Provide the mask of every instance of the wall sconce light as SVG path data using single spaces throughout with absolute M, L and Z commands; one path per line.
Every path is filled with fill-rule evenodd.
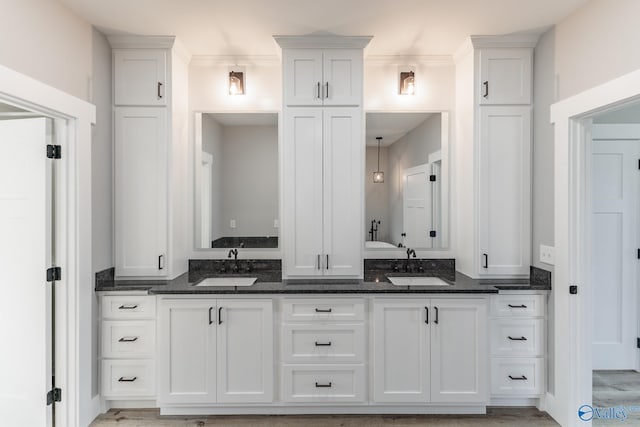
M 244 88 L 244 72 L 230 71 L 229 74 L 229 95 L 245 95 Z
M 380 146 L 381 140 L 384 138 L 380 137 L 376 137 L 376 138 L 378 142 L 377 161 L 377 169 L 373 174 L 373 182 L 376 183 L 384 183 L 384 172 L 380 170 Z
M 406 72 L 400 72 L 400 78 L 399 93 L 402 95 L 415 95 L 415 75 L 413 71 L 408 71 Z

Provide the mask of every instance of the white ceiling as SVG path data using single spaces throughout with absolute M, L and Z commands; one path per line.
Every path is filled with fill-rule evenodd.
M 386 113 L 366 113 L 366 146 L 377 146 L 377 142 L 376 137 L 384 137 L 380 143 L 381 147 L 386 147 L 392 144 L 417 127 L 433 114 L 429 113 L 401 113 L 390 112 Z
M 467 35 L 498 35 L 522 32 L 538 31 L 558 22 L 588 0 L 241 0 L 237 1 L 221 0 L 58 0 L 107 34 L 176 35 L 193 55 L 275 55 L 278 51 L 271 35 L 302 35 L 322 31 L 343 35 L 374 35 L 367 53 L 375 55 L 449 55 L 455 52 Z

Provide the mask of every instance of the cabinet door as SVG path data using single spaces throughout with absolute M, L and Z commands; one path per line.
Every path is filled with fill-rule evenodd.
M 485 402 L 487 394 L 487 380 L 486 376 L 487 366 L 486 327 L 486 301 L 475 299 L 431 299 L 431 308 L 432 319 L 430 323 L 431 331 L 431 401 L 437 403 L 466 403 Z
M 324 105 L 359 106 L 362 101 L 362 90 L 363 62 L 361 49 L 330 49 L 323 52 L 323 74 L 324 82 L 323 91 Z
M 532 87 L 532 50 L 525 48 L 499 48 L 495 49 L 481 49 L 480 54 L 479 104 L 530 104 Z
M 166 51 L 158 49 L 123 49 L 114 51 L 114 105 L 161 106 L 166 105 L 166 79 Z
M 217 356 L 217 402 L 222 403 L 238 403 L 273 402 L 273 328 L 272 300 L 219 300 L 218 305 L 219 314 L 218 323 Z
M 479 275 L 528 275 L 530 262 L 531 192 L 531 112 L 529 107 L 480 107 L 479 167 Z
M 323 157 L 322 138 L 322 109 L 314 108 L 295 108 L 286 110 L 284 121 L 284 209 L 283 230 L 285 243 L 284 264 L 286 275 L 291 276 L 300 275 L 304 276 L 321 275 L 323 263 L 322 250 L 323 227 L 322 210 L 322 161 Z
M 322 73 L 323 61 L 322 50 L 316 49 L 284 49 L 283 53 L 284 99 L 285 106 L 307 106 L 322 105 L 323 93 L 323 78 Z
M 167 147 L 166 112 L 164 108 L 147 108 L 124 107 L 115 109 L 115 225 L 116 259 L 115 272 L 117 276 L 166 276 L 165 262 L 167 247 L 167 209 Z
M 427 319 L 428 300 L 412 299 L 381 299 L 374 301 L 373 336 L 373 380 L 374 400 L 381 403 L 386 402 L 428 402 L 430 391 L 429 375 L 430 363 L 429 325 L 427 321 L 432 322 L 431 318 Z
M 363 238 L 361 232 L 362 181 L 363 177 L 362 166 L 363 141 L 361 140 L 362 124 L 362 111 L 357 108 L 332 108 L 324 110 L 324 239 L 323 247 L 324 260 L 324 274 L 329 275 L 345 275 L 354 276 L 360 274 L 362 269 L 361 252 Z
M 206 299 L 194 299 L 192 300 L 165 300 L 161 302 L 158 329 L 159 388 L 158 395 L 160 405 L 175 404 L 199 404 L 216 402 L 216 333 L 218 328 L 216 316 L 216 300 Z

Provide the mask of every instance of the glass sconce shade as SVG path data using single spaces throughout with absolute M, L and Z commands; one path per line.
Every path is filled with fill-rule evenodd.
M 237 72 L 231 71 L 229 74 L 229 95 L 244 95 L 244 79 L 243 72 Z
M 400 95 L 415 95 L 415 75 L 413 71 L 409 71 L 407 72 L 400 72 Z

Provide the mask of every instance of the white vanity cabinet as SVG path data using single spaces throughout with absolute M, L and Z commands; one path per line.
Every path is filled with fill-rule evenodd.
M 187 247 L 181 243 L 186 239 L 177 212 L 184 204 L 182 193 L 173 188 L 186 180 L 184 148 L 187 136 L 181 129 L 188 111 L 187 99 L 180 93 L 187 90 L 187 62 L 174 47 L 175 37 L 154 37 L 110 36 L 109 41 L 113 49 L 114 125 L 114 183 L 115 273 L 117 277 L 144 278 L 172 278 L 186 270 L 186 254 L 179 254 L 176 248 Z
M 486 360 L 486 300 L 479 298 L 415 298 L 411 299 L 397 298 L 376 298 L 373 302 L 373 400 L 377 403 L 481 403 L 487 401 Z
M 113 53 L 114 85 L 114 106 L 167 106 L 167 51 L 163 49 L 119 49 Z
M 479 51 L 479 81 L 476 88 L 480 91 L 478 97 L 480 105 L 494 105 L 517 104 L 527 105 L 532 103 L 532 64 L 533 50 L 529 48 L 484 48 Z
M 194 405 L 224 403 L 267 403 L 273 401 L 273 304 L 271 299 L 219 299 L 196 298 L 192 299 L 161 299 L 159 305 L 159 322 L 158 326 L 159 340 L 159 377 L 158 399 L 160 406 L 167 407 L 184 404 Z
M 361 224 L 362 138 L 362 111 L 358 108 L 337 108 L 325 109 L 300 107 L 286 109 L 284 119 L 284 194 L 285 218 L 284 227 L 285 245 L 284 262 L 285 274 L 289 276 L 356 276 L 361 273 Z
M 284 90 L 284 102 L 286 106 L 359 106 L 362 101 L 363 54 L 361 49 L 298 49 L 294 48 L 283 50 Z
M 458 250 L 456 266 L 460 272 L 474 278 L 528 277 L 531 260 L 531 157 L 532 64 L 533 52 L 538 36 L 476 36 L 470 38 L 468 50 L 456 56 L 457 104 L 458 108 L 457 125 L 460 147 L 457 151 L 457 186 L 459 217 Z

